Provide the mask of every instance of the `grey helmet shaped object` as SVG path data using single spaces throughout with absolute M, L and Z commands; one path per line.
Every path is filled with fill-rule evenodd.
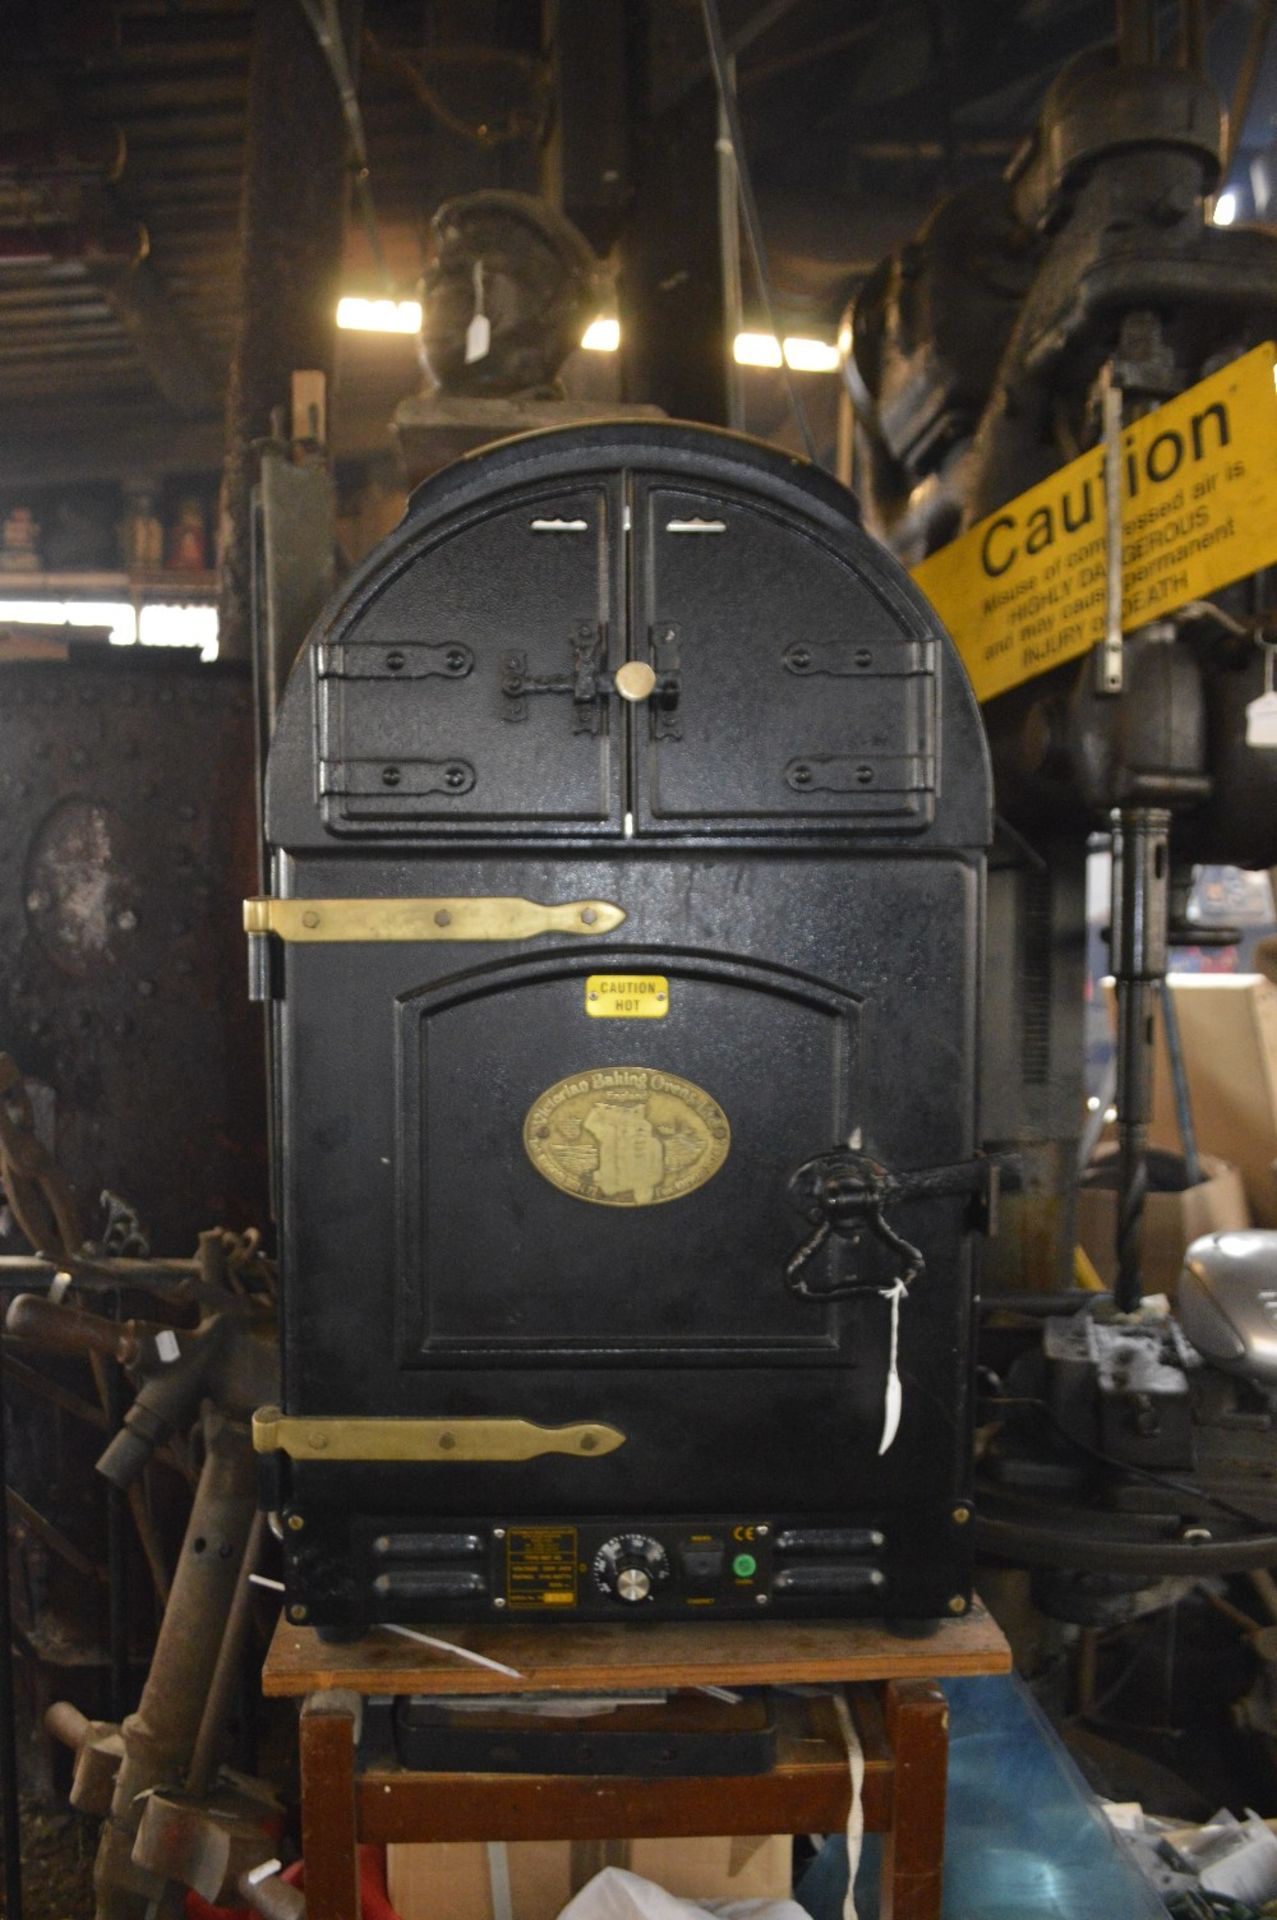
M 1203 1356 L 1221 1368 L 1247 1376 L 1263 1387 L 1277 1389 L 1277 1230 L 1251 1229 L 1212 1233 L 1198 1238 L 1188 1247 L 1178 1289 L 1178 1314 L 1184 1333 Z

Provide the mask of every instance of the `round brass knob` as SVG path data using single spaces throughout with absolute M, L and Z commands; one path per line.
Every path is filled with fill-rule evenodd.
M 614 676 L 616 689 L 623 699 L 636 703 L 648 699 L 656 685 L 656 675 L 650 663 L 632 659 L 619 666 Z

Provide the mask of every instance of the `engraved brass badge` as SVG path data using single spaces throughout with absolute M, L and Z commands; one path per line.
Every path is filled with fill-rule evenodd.
M 644 1206 L 681 1198 L 705 1184 L 723 1165 L 731 1144 L 730 1127 L 725 1113 L 705 1091 L 678 1075 L 651 1068 L 620 1066 L 587 1070 L 558 1081 L 536 1099 L 524 1122 L 524 1143 L 532 1163 L 546 1179 L 568 1195 L 599 1204 L 626 1207 Z

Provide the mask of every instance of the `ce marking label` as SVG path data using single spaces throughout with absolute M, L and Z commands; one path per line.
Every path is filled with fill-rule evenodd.
M 732 1539 L 739 1543 L 747 1543 L 752 1544 L 755 1540 L 757 1530 L 755 1524 L 738 1524 L 732 1528 Z

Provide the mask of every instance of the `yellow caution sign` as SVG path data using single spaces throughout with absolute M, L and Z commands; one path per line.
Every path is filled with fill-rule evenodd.
M 1123 631 L 1136 628 L 1277 561 L 1277 391 L 1274 384 L 1275 347 L 1268 342 L 1123 430 L 1121 450 L 1122 495 Z M 951 632 L 982 702 L 1089 650 L 1104 637 L 1106 621 L 1105 449 L 1100 445 L 1015 499 L 913 568 L 913 577 Z
M 597 974 L 588 976 L 586 983 L 585 1010 L 593 1018 L 662 1018 L 670 1011 L 669 982 L 667 977 L 656 975 L 620 975 Z

